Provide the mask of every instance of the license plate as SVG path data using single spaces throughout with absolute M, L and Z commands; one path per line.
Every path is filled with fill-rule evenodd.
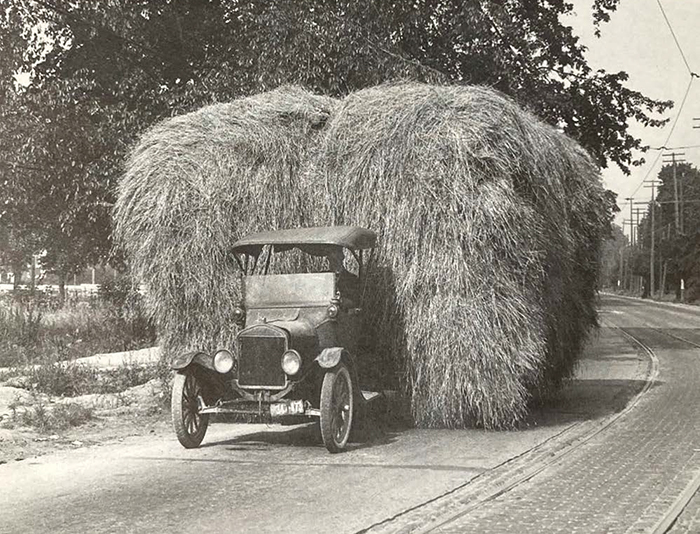
M 270 405 L 270 412 L 272 417 L 278 417 L 290 415 L 301 415 L 305 413 L 303 400 L 293 400 L 284 402 L 276 403 Z

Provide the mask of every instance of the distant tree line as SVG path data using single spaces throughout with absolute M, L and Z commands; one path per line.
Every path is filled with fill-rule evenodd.
M 640 277 L 643 283 L 640 289 L 646 297 L 651 289 L 651 260 L 652 230 L 654 234 L 654 287 L 656 291 L 674 294 L 677 299 L 681 299 L 681 285 L 685 288 L 684 300 L 700 300 L 700 171 L 689 163 L 678 163 L 675 170 L 672 165 L 665 165 L 658 174 L 659 183 L 655 200 L 653 222 L 651 202 L 639 219 L 639 225 L 635 231 L 636 238 L 634 248 L 620 228 L 616 228 L 611 239 L 605 244 L 603 283 L 609 287 L 618 287 L 629 289 L 633 277 Z

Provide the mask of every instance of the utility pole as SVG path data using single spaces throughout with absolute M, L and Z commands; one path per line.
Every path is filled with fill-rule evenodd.
M 640 214 L 646 213 L 648 209 L 636 208 L 634 210 L 635 218 L 635 222 L 637 229 L 637 235 L 638 237 L 637 244 L 641 246 L 641 237 L 639 234 L 639 230 Z
M 629 270 L 629 278 L 632 291 L 642 292 L 643 277 L 633 275 L 631 258 L 634 252 L 635 247 L 642 247 L 642 236 L 639 230 L 640 214 L 648 212 L 648 202 L 634 201 L 632 197 L 625 198 L 630 204 L 630 244 L 629 257 L 627 262 L 627 266 Z M 635 207 L 641 205 L 647 206 L 645 209 Z M 624 219 L 623 221 L 623 228 L 627 223 Z
M 624 247 L 622 247 L 619 252 L 620 256 L 619 268 L 618 287 L 618 289 L 624 289 Z
M 643 246 L 639 223 L 640 223 L 640 213 L 646 213 L 647 209 L 638 208 L 634 209 L 636 231 L 637 233 L 637 245 L 641 251 Z M 637 276 L 637 286 L 636 291 L 641 295 L 643 291 L 643 276 Z M 638 202 L 635 204 L 644 204 L 639 202 Z
M 650 204 L 651 214 L 651 226 L 650 230 L 651 238 L 650 263 L 650 296 L 653 298 L 655 291 L 655 187 L 659 180 L 650 180 L 645 182 L 652 184 L 644 187 L 651 188 L 651 200 Z
M 630 220 L 624 218 L 622 222 L 623 228 L 629 225 L 630 229 L 630 247 L 634 247 L 634 222 L 631 218 Z
M 684 156 L 685 152 L 672 152 L 664 155 L 665 158 L 672 158 L 663 160 L 664 163 L 673 165 L 672 166 L 674 189 L 675 220 L 675 224 L 676 236 L 681 232 L 679 202 L 679 192 L 677 176 L 677 164 L 686 161 L 683 159 L 678 159 L 679 156 Z
M 681 174 L 681 178 L 679 187 L 680 207 L 680 227 L 681 235 L 685 235 L 684 226 L 684 190 L 685 174 L 685 170 Z
M 630 245 L 633 247 L 635 243 L 634 234 L 634 222 L 633 213 L 634 197 L 628 197 L 624 199 L 629 202 L 630 210 Z

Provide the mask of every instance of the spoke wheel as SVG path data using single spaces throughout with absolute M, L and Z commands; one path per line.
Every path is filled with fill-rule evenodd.
M 179 442 L 186 448 L 197 448 L 201 443 L 207 430 L 209 419 L 209 414 L 199 414 L 199 398 L 203 397 L 202 383 L 191 369 L 190 369 L 176 375 L 173 381 L 171 403 L 171 411 L 173 426 Z
M 351 375 L 348 369 L 343 363 L 326 373 L 324 377 L 321 391 L 320 410 L 320 425 L 322 441 L 330 453 L 340 452 L 345 448 L 350 434 L 353 418 L 353 392 Z

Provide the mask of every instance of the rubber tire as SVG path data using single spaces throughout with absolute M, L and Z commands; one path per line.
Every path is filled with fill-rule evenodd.
M 171 411 L 173 427 L 178 440 L 183 447 L 190 449 L 199 447 L 206 433 L 209 421 L 209 414 L 194 414 L 195 420 L 195 431 L 191 432 L 186 422 L 187 413 L 192 409 L 192 402 L 196 403 L 196 397 L 187 407 L 187 400 L 185 397 L 186 387 L 191 395 L 193 387 L 195 393 L 198 389 L 201 395 L 202 385 L 196 374 L 191 368 L 176 375 L 173 380 L 171 400 Z
M 346 365 L 341 363 L 324 375 L 321 391 L 320 406 L 320 427 L 322 440 L 328 451 L 332 453 L 337 453 L 344 450 L 348 441 L 352 427 L 354 409 L 353 396 L 353 387 L 351 375 Z M 333 396 L 338 394 L 339 381 L 344 381 L 346 385 L 349 402 L 347 404 L 348 407 L 345 427 L 341 434 L 337 436 L 335 420 Z

